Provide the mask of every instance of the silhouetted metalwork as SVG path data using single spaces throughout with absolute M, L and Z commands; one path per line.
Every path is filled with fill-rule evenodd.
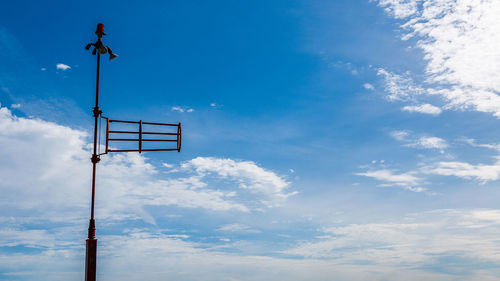
M 99 23 L 95 33 L 98 38 L 96 42 L 87 44 L 84 49 L 88 50 L 93 46 L 92 54 L 97 56 L 96 87 L 96 101 L 93 109 L 94 123 L 94 130 L 93 153 L 91 158 L 92 166 L 92 184 L 91 207 L 91 212 L 88 230 L 88 238 L 86 241 L 85 281 L 96 281 L 96 268 L 97 240 L 95 237 L 96 230 L 94 216 L 95 194 L 96 170 L 97 163 L 99 163 L 101 155 L 113 152 L 137 152 L 141 153 L 145 151 L 176 151 L 180 152 L 181 146 L 181 124 L 156 123 L 139 121 L 131 121 L 113 120 L 102 116 L 102 112 L 99 107 L 99 85 L 100 55 L 108 53 L 111 61 L 119 56 L 112 52 L 111 48 L 102 44 L 102 37 L 105 35 L 103 23 Z M 106 119 L 106 147 L 104 153 L 98 153 L 98 133 L 100 133 L 99 118 Z M 120 142 L 122 141 L 131 142 L 129 141 L 138 142 L 138 149 L 109 149 L 109 142 Z M 128 131 L 110 130 L 110 123 L 116 123 L 139 124 L 138 131 Z M 176 132 L 143 132 L 143 125 L 151 125 L 158 126 L 162 128 L 168 127 L 173 128 Z M 164 147 L 160 148 L 143 148 L 143 142 L 170 143 L 175 143 L 175 148 Z M 132 138 L 109 138 L 110 134 L 114 135 L 119 134 L 138 135 L 138 139 Z M 143 138 L 144 135 L 150 136 L 151 135 L 162 136 L 163 139 Z
M 112 152 L 137 152 L 141 153 L 147 151 L 176 151 L 180 152 L 181 146 L 181 139 L 182 135 L 181 130 L 181 123 L 175 124 L 163 123 L 143 122 L 142 120 L 138 121 L 134 121 L 112 120 L 106 117 L 101 117 L 106 119 L 106 146 L 104 154 Z M 137 142 L 137 149 L 109 149 L 109 142 L 121 142 L 119 141 L 133 142 Z M 110 130 L 110 123 L 115 123 L 138 124 L 138 131 Z M 174 132 L 147 132 L 143 131 L 143 125 L 152 125 L 158 127 L 174 128 Z M 143 148 L 143 142 L 175 143 L 175 148 L 171 147 L 157 148 Z M 117 135 L 133 136 L 138 135 L 138 138 L 116 138 Z M 162 139 L 156 139 L 149 137 L 144 139 L 144 135 L 151 136 L 160 136 L 165 137 Z M 110 139 L 110 134 L 116 136 Z

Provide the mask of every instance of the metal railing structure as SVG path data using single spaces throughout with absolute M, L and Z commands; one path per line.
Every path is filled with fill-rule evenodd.
M 113 120 L 106 117 L 101 117 L 106 120 L 106 140 L 105 151 L 103 154 L 114 152 L 138 152 L 140 153 L 150 151 L 176 151 L 180 152 L 181 148 L 182 131 L 181 130 L 181 123 L 175 124 L 163 123 L 145 122 L 141 120 L 139 121 L 135 121 Z M 138 124 L 138 131 L 110 130 L 110 123 L 115 123 Z M 110 149 L 110 142 L 137 142 L 137 149 Z M 174 128 L 175 132 L 148 132 L 143 130 L 143 125 L 150 125 L 170 128 Z M 147 142 L 166 143 L 175 143 L 175 148 L 144 148 L 143 143 L 149 143 Z M 117 138 L 118 135 L 134 136 L 137 135 L 137 138 Z M 163 136 L 163 139 L 155 139 L 148 136 Z

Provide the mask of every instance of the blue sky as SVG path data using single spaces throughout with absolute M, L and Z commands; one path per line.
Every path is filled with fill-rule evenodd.
M 105 41 L 120 57 L 102 62 L 100 106 L 106 116 L 118 119 L 183 123 L 183 152 L 105 155 L 98 167 L 96 212 L 99 280 L 500 280 L 500 245 L 496 237 L 500 227 L 499 191 L 500 163 L 500 134 L 496 129 L 500 115 L 500 79 L 499 2 L 473 0 L 360 0 L 350 1 L 180 1 L 145 2 L 111 1 L 100 3 L 57 1 L 16 1 L 3 4 L 0 13 L 0 180 L 0 280 L 82 280 L 90 198 L 92 113 L 95 85 L 95 58 L 83 46 L 95 40 L 95 24 L 105 23 Z

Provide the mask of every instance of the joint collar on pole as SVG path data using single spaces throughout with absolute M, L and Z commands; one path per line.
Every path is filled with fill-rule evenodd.
M 93 116 L 95 117 L 99 117 L 100 114 L 102 114 L 102 110 L 99 110 L 101 109 L 97 106 L 93 108 Z
M 91 159 L 92 163 L 96 164 L 100 161 L 100 157 L 99 156 L 94 154 L 95 155 L 92 155 Z

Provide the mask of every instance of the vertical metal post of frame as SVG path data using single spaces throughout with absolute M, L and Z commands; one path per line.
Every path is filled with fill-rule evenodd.
M 177 130 L 177 151 L 180 152 L 181 144 L 181 123 L 179 122 Z
M 108 152 L 109 140 L 109 118 L 106 118 L 106 137 L 105 154 L 109 153 Z
M 142 120 L 140 120 L 139 125 L 139 153 L 142 153 Z

